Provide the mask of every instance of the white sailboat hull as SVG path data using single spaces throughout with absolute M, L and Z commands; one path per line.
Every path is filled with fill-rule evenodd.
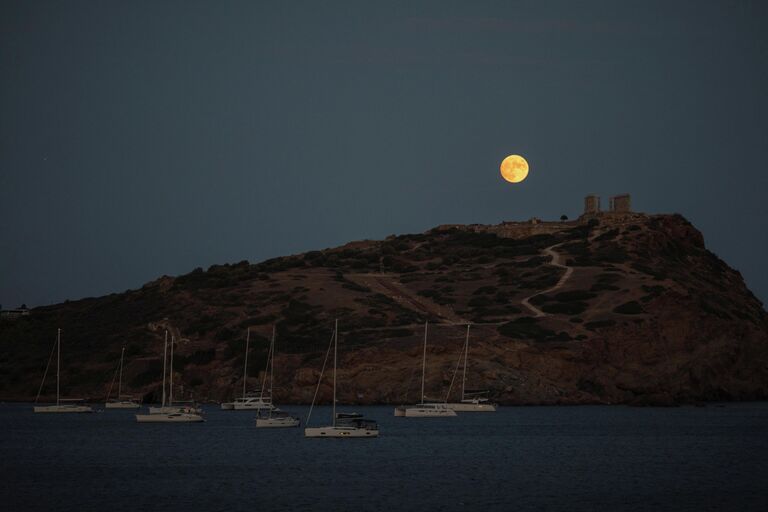
M 265 397 L 255 396 L 248 396 L 244 398 L 238 398 L 232 402 L 221 403 L 221 409 L 224 410 L 251 411 L 265 411 L 276 410 L 269 396 Z
M 258 411 L 262 410 L 269 411 L 275 408 L 270 403 L 262 402 L 256 403 L 233 403 L 233 409 L 239 411 L 243 410 L 254 411 Z
M 104 405 L 106 409 L 136 409 L 140 408 L 140 404 L 138 402 L 128 401 L 121 401 L 119 402 L 108 402 Z
M 331 426 L 325 427 L 312 427 L 305 428 L 305 437 L 310 438 L 374 438 L 379 436 L 379 430 L 367 429 L 339 426 L 335 427 Z
M 165 414 L 180 413 L 197 414 L 201 414 L 202 410 L 198 407 L 182 406 L 167 406 L 163 407 L 149 407 L 149 414 Z
M 456 411 L 441 404 L 439 407 L 414 405 L 412 406 L 404 406 L 396 407 L 394 413 L 395 417 L 453 417 L 457 416 Z
M 298 427 L 300 424 L 300 420 L 297 418 L 290 417 L 288 418 L 256 418 L 256 428 L 279 428 Z
M 94 412 L 92 407 L 85 405 L 52 405 L 48 406 L 34 406 L 34 413 L 90 413 Z
M 489 403 L 469 403 L 459 402 L 457 403 L 447 403 L 446 406 L 450 409 L 460 412 L 496 412 L 496 405 Z
M 185 413 L 157 413 L 153 414 L 137 414 L 136 419 L 138 423 L 185 423 L 202 422 L 205 420 L 199 414 Z

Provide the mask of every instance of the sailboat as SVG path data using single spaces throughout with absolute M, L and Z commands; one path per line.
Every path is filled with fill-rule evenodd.
M 204 422 L 199 410 L 195 408 L 177 407 L 172 407 L 172 402 L 173 350 L 174 339 L 172 336 L 171 345 L 171 356 L 169 405 L 166 407 L 166 360 L 168 349 L 168 333 L 165 331 L 163 366 L 163 379 L 162 400 L 161 407 L 149 407 L 149 414 L 136 414 L 136 420 L 140 423 L 179 423 Z
M 482 396 L 486 392 L 482 391 L 467 392 L 466 387 L 466 376 L 468 356 L 469 336 L 470 328 L 471 324 L 467 324 L 467 329 L 463 353 L 463 358 L 464 362 L 463 366 L 462 381 L 461 398 L 460 402 L 447 402 L 446 406 L 450 409 L 461 412 L 496 412 L 496 404 L 489 401 L 489 399 Z M 448 393 L 450 396 L 450 386 Z M 454 377 L 457 375 L 455 370 Z M 451 385 L 454 383 L 452 378 Z
M 57 329 L 57 335 L 55 347 L 57 354 L 56 387 L 56 405 L 40 406 L 34 406 L 34 413 L 89 413 L 94 412 L 90 406 L 77 403 L 84 401 L 81 399 L 60 399 L 60 371 L 61 349 L 61 329 Z M 51 359 L 53 355 L 52 350 L 35 402 L 36 404 L 44 385 Z
M 110 385 L 110 389 L 107 394 L 107 401 L 105 404 L 105 408 L 110 409 L 136 409 L 140 407 L 139 401 L 130 396 L 122 396 L 122 376 L 125 347 L 123 347 L 121 353 L 118 374 L 119 372 L 118 383 L 118 389 L 117 398 L 113 399 L 108 399 L 111 393 L 112 385 Z
M 264 395 L 264 386 L 258 391 L 250 393 L 247 392 L 247 374 L 249 349 L 250 329 L 247 329 L 246 346 L 244 365 L 243 387 L 242 396 L 236 399 L 232 402 L 226 402 L 221 404 L 221 410 L 254 410 L 258 411 L 265 410 L 271 410 L 275 407 L 272 405 L 271 394 L 267 396 Z
M 425 395 L 424 390 L 425 382 L 426 360 L 427 335 L 428 331 L 428 322 L 425 322 L 425 326 L 423 354 L 421 394 L 421 399 L 420 404 L 399 406 L 395 408 L 394 415 L 398 417 L 448 417 L 457 416 L 456 412 L 452 409 L 448 408 L 445 403 L 431 402 L 425 402 Z
M 299 427 L 300 419 L 292 416 L 287 412 L 274 407 L 271 407 L 266 414 L 261 410 L 257 413 L 256 422 L 256 427 L 264 428 Z M 265 381 L 267 372 L 269 373 L 269 396 L 273 398 L 273 393 L 275 346 L 276 335 L 274 325 L 273 327 L 272 337 L 268 356 L 267 367 L 265 370 Z
M 161 407 L 149 407 L 149 413 L 152 414 L 174 413 L 172 412 L 199 414 L 203 411 L 192 402 L 187 405 L 178 404 L 174 405 L 173 394 L 173 368 L 174 352 L 175 338 L 172 334 L 170 346 L 170 366 L 168 372 L 169 381 L 168 388 L 168 400 L 166 406 L 165 381 L 165 351 L 164 354 L 163 396 Z M 167 330 L 165 335 L 167 347 Z
M 333 421 L 332 425 L 321 427 L 305 427 L 305 437 L 312 438 L 371 438 L 378 437 L 379 433 L 378 426 L 375 421 L 365 419 L 360 413 L 336 413 L 336 385 L 337 363 L 338 331 L 338 320 L 336 320 L 334 331 L 331 341 L 334 351 L 333 396 L 332 417 Z M 308 425 L 318 392 L 331 346 L 329 345 L 313 399 L 307 419 Z

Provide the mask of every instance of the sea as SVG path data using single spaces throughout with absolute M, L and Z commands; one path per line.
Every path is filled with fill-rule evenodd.
M 136 424 L 133 411 L 111 410 L 88 414 L 33 414 L 31 404 L 0 404 L 0 508 L 4 511 L 252 511 L 601 511 L 768 511 L 768 402 L 666 408 L 610 406 L 571 406 L 502 407 L 495 413 L 462 413 L 456 418 L 394 418 L 392 407 L 339 407 L 340 411 L 361 413 L 379 422 L 381 436 L 376 439 L 304 439 L 302 429 L 256 429 L 253 412 L 223 411 L 216 406 L 205 406 L 205 424 Z M 310 424 L 316 426 L 330 423 L 330 407 L 315 407 Z M 305 419 L 308 407 L 284 407 Z

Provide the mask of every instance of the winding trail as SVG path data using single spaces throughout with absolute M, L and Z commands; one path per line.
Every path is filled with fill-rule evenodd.
M 521 301 L 521 304 L 527 308 L 533 313 L 535 317 L 542 317 L 547 316 L 547 314 L 530 303 L 530 300 L 537 296 L 551 292 L 561 288 L 567 281 L 570 277 L 573 271 L 573 267 L 570 267 L 560 262 L 562 256 L 554 250 L 557 247 L 563 243 L 559 243 L 545 249 L 541 252 L 552 257 L 550 265 L 566 269 L 565 273 L 561 277 L 557 283 L 552 287 L 546 290 L 538 292 L 527 297 Z

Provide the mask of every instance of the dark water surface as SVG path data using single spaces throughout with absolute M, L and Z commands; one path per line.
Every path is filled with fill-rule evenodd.
M 370 440 L 304 439 L 302 429 L 255 429 L 252 412 L 229 412 L 207 407 L 205 424 L 136 424 L 133 411 L 106 411 L 88 415 L 33 415 L 30 405 L 0 405 L 0 506 L 2 510 L 108 511 L 177 510 L 192 511 L 411 510 L 482 511 L 520 510 L 711 510 L 768 511 L 768 402 L 697 408 L 557 407 L 506 407 L 495 413 L 462 413 L 458 418 L 422 419 L 394 418 L 391 407 L 340 408 L 364 413 L 380 422 L 381 438 Z M 314 411 L 312 424 L 329 420 L 328 407 Z M 304 416 L 308 408 L 286 408 Z

